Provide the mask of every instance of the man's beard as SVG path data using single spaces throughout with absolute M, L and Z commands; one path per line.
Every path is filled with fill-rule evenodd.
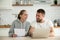
M 37 19 L 36 21 L 38 22 L 42 22 L 42 19 Z

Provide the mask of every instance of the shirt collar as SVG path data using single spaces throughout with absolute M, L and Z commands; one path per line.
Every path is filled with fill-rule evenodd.
M 23 23 L 18 19 L 16 20 L 20 23 Z M 24 21 L 24 23 L 25 23 L 25 22 Z

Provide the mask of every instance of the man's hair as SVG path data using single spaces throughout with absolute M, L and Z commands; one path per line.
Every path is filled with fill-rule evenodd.
M 43 14 L 45 14 L 45 10 L 43 9 L 38 9 L 37 12 Z
M 25 10 L 21 10 L 18 15 L 18 19 L 21 19 L 20 15 L 21 15 L 25 14 L 23 12 L 27 11 Z

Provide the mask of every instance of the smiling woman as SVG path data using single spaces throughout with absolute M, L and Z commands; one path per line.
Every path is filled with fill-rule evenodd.
M 17 37 L 19 35 L 14 33 L 16 33 L 14 29 L 21 29 L 25 29 L 26 35 L 27 35 L 30 25 L 30 23 L 26 21 L 26 20 L 28 16 L 27 11 L 25 10 L 21 10 L 18 15 L 17 19 L 13 21 L 12 25 L 9 32 L 9 36 L 13 37 Z M 22 30 L 22 31 L 23 31 L 24 30 Z M 19 33 L 20 33 L 20 32 L 19 31 Z

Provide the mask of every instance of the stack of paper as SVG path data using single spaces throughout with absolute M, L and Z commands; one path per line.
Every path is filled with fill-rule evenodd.
M 25 29 L 14 29 L 15 34 L 20 37 L 23 36 L 25 36 Z

